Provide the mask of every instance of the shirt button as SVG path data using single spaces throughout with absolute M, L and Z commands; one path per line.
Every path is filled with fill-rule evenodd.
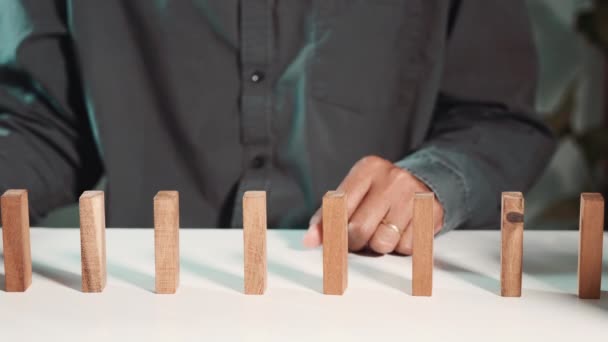
M 256 71 L 252 73 L 250 77 L 251 82 L 256 83 L 260 83 L 264 78 L 264 73 L 260 71 Z
M 261 155 L 257 155 L 259 156 L 254 157 L 251 162 L 251 167 L 254 169 L 260 169 L 264 167 L 267 161 L 265 157 Z

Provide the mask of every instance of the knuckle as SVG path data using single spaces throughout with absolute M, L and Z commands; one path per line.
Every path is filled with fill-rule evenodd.
M 381 165 L 385 162 L 385 160 L 375 155 L 369 155 L 360 159 L 357 165 L 359 165 L 362 167 L 371 168 L 375 168 Z
M 397 167 L 392 167 L 388 174 L 393 184 L 402 184 L 406 183 L 410 180 L 410 176 L 409 173 L 404 170 Z
M 368 225 L 363 222 L 359 221 L 354 221 L 349 224 L 349 231 L 354 235 L 358 236 L 362 236 L 367 235 L 367 234 L 370 230 Z
M 393 208 L 393 203 L 394 199 L 393 198 L 391 189 L 385 189 L 381 198 L 378 198 L 377 207 L 378 208 L 384 211 L 388 211 L 392 206 Z
M 366 237 L 370 235 L 370 226 L 360 221 L 351 221 L 349 224 L 349 245 L 354 249 L 360 249 L 364 247 L 367 242 Z

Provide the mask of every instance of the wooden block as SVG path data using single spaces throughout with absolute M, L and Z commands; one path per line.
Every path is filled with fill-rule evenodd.
M 579 227 L 580 231 L 579 248 L 578 273 L 578 293 L 580 298 L 587 299 L 599 299 L 601 294 L 602 260 L 604 216 L 604 198 L 598 193 L 582 193 L 580 199 L 580 218 Z
M 425 193 L 416 193 L 414 199 L 414 204 L 412 221 L 413 237 L 412 274 L 412 296 L 432 296 L 433 268 L 433 253 L 434 225 L 433 206 L 435 197 L 431 191 Z
M 31 285 L 32 277 L 32 262 L 31 257 L 30 234 L 28 202 L 28 195 L 26 190 L 7 190 L 1 197 L 1 211 L 3 227 L 3 247 L 5 274 L 5 284 L 7 292 L 24 292 Z
M 82 278 L 82 292 L 102 292 L 106 284 L 107 274 L 106 267 L 105 216 L 104 191 L 85 191 L 80 197 L 79 202 L 80 224 L 81 250 Z
M 244 246 L 244 293 L 251 295 L 259 295 L 264 293 L 267 285 L 267 259 L 266 240 L 267 222 L 266 195 L 266 191 L 246 191 L 243 197 L 243 224 Z
M 323 230 L 323 290 L 324 294 L 333 295 L 342 295 L 347 287 L 348 271 L 347 261 L 348 251 L 348 217 L 346 203 L 347 197 L 345 193 L 333 191 L 328 191 L 323 198 L 322 210 Z
M 501 293 L 502 297 L 521 297 L 522 281 L 523 238 L 524 226 L 524 199 L 522 193 L 518 192 L 502 192 L 502 199 L 501 228 Z
M 154 226 L 155 248 L 155 283 L 156 293 L 161 294 L 174 294 L 179 286 L 180 274 L 179 245 L 179 195 L 177 191 L 159 191 L 154 198 Z

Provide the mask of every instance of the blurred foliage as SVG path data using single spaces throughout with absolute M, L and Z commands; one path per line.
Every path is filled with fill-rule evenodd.
M 608 0 L 595 0 L 591 9 L 580 13 L 576 21 L 576 29 L 580 32 L 594 45 L 602 50 L 608 55 Z
M 572 128 L 572 117 L 577 105 L 577 95 L 578 81 L 574 80 L 566 89 L 554 111 L 546 117 L 546 122 L 556 135 L 558 139 L 572 138 L 580 149 L 590 170 L 600 170 L 604 172 L 594 173 L 593 184 L 587 186 L 591 189 L 600 187 L 601 191 L 604 195 L 608 194 L 608 188 L 606 177 L 608 173 L 608 125 L 589 128 L 582 132 L 575 132 Z M 591 8 L 580 13 L 576 20 L 575 29 L 580 33 L 594 46 L 604 53 L 608 60 L 608 0 L 595 0 Z M 578 217 L 579 203 L 579 196 L 574 196 L 557 201 L 548 207 L 541 215 L 542 219 L 556 220 L 572 219 Z M 605 86 L 608 87 L 608 79 Z M 608 98 L 603 101 L 608 102 Z M 605 102 L 604 106 L 608 106 Z

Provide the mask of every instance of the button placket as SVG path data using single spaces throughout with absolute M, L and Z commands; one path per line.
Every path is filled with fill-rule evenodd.
M 263 72 L 259 71 L 255 71 L 251 74 L 250 79 L 250 81 L 254 83 L 259 83 L 263 81 L 265 76 Z
M 240 126 L 241 142 L 244 150 L 243 171 L 236 195 L 237 197 L 231 221 L 232 227 L 240 227 L 242 223 L 242 196 L 246 190 L 265 190 L 270 182 L 268 166 L 272 150 L 270 132 L 270 123 L 272 108 L 272 91 L 267 72 L 272 59 L 271 54 L 273 41 L 272 2 L 265 0 L 249 0 L 241 3 L 241 44 L 240 48 L 241 78 L 241 122 Z

